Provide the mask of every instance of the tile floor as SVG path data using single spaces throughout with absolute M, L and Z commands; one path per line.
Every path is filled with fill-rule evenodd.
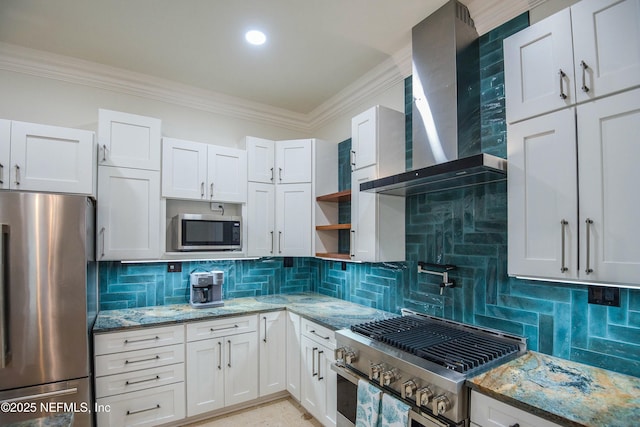
M 232 427 L 255 426 L 282 427 L 321 427 L 322 425 L 307 412 L 301 405 L 290 398 L 283 398 L 278 400 L 228 414 L 218 417 L 188 425 L 187 427 Z

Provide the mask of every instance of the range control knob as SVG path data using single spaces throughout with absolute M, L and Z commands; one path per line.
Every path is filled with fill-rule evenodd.
M 403 399 L 413 397 L 417 389 L 417 387 L 416 383 L 412 380 L 408 380 L 402 384 L 401 394 Z
M 382 373 L 379 383 L 380 383 L 380 386 L 390 386 L 390 384 L 397 380 L 396 379 L 396 374 L 393 370 L 389 370 Z
M 357 356 L 355 352 L 351 351 L 346 351 L 348 352 L 344 353 L 344 360 L 346 364 L 352 364 L 357 360 Z
M 428 405 L 432 399 L 433 397 L 433 392 L 427 387 L 422 387 L 416 391 L 416 404 L 421 407 L 428 407 Z
M 383 370 L 383 366 L 379 364 L 371 364 L 369 370 L 369 379 L 372 380 L 378 380 L 380 379 L 380 375 Z
M 346 350 L 344 347 L 339 347 L 341 348 L 336 348 L 334 351 L 334 356 L 336 360 L 343 360 Z
M 451 403 L 447 397 L 443 395 L 437 397 L 433 400 L 433 404 L 432 409 L 433 413 L 437 415 L 442 415 L 446 412 L 451 409 Z

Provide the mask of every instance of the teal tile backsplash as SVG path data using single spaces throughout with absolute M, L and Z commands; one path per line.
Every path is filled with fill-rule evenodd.
M 294 258 L 294 266 L 285 268 L 281 257 L 246 261 L 184 262 L 181 273 L 166 273 L 166 264 L 122 264 L 115 262 L 100 262 L 100 309 L 183 303 L 187 301 L 188 273 L 197 268 L 225 270 L 225 298 L 242 296 L 311 291 L 394 312 L 406 307 L 454 320 L 525 336 L 530 349 L 640 377 L 640 289 L 621 289 L 621 307 L 606 307 L 587 304 L 587 286 L 521 280 L 507 277 L 507 196 L 505 182 L 484 185 L 406 198 L 406 237 L 407 261 L 402 263 L 346 263 L 307 258 Z M 483 36 L 479 39 L 480 95 L 480 139 L 483 152 L 506 157 L 506 128 L 504 110 L 504 80 L 502 68 L 502 39 L 528 25 L 526 13 Z M 439 277 L 417 273 L 417 261 L 449 263 L 459 267 L 451 275 L 457 286 L 440 294 Z M 339 190 L 350 187 L 349 153 L 351 140 L 339 144 Z M 411 168 L 411 78 L 405 81 L 407 121 L 407 167 Z M 340 209 L 341 222 L 349 222 L 349 210 L 347 204 Z

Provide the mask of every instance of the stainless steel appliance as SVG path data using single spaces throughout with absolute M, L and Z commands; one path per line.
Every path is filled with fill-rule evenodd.
M 0 424 L 33 419 L 57 412 L 74 412 L 74 426 L 92 426 L 91 370 L 89 333 L 95 317 L 97 300 L 96 262 L 92 262 L 95 207 L 92 200 L 82 196 L 15 192 L 0 192 L 0 222 L 2 230 L 0 245 L 0 398 L 3 410 L 0 414 Z
M 476 374 L 525 353 L 526 349 L 526 339 L 505 334 L 495 330 L 483 329 L 426 315 L 403 309 L 402 317 L 361 324 L 336 332 L 337 349 L 335 369 L 338 373 L 337 413 L 339 426 L 351 426 L 355 425 L 356 407 L 355 399 L 358 379 L 367 380 L 411 406 L 410 418 L 412 426 L 469 426 L 469 390 L 464 386 L 467 376 Z
M 172 217 L 172 228 L 173 248 L 178 251 L 201 251 L 240 250 L 242 247 L 241 236 L 241 217 L 237 216 L 225 216 L 209 214 L 180 214 Z
M 206 308 L 223 306 L 222 295 L 222 287 L 224 280 L 224 271 L 211 271 L 209 272 L 195 272 L 190 274 L 190 306 L 197 308 Z

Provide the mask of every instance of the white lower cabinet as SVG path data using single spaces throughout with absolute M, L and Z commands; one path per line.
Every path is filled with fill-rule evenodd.
M 259 371 L 259 393 L 260 397 L 286 390 L 286 326 L 287 314 L 285 310 L 276 312 L 262 313 L 259 316 L 259 358 L 260 362 Z
M 152 328 L 95 335 L 96 404 L 110 410 L 97 412 L 97 423 L 99 427 L 110 426 L 153 426 L 180 420 L 185 417 L 184 325 Z
M 210 321 L 191 323 L 187 325 L 187 383 L 187 416 L 193 416 L 258 398 L 258 340 L 256 328 L 256 315 Z M 203 338 L 203 333 L 206 329 L 211 333 L 212 338 Z M 236 333 L 241 328 L 248 332 Z
M 297 401 L 301 401 L 301 362 L 302 358 L 301 335 L 301 320 L 300 316 L 287 310 L 286 327 L 286 389 Z
M 489 397 L 472 390 L 471 393 L 470 421 L 472 426 L 483 427 L 510 427 L 514 426 L 525 427 L 559 427 L 559 425 Z
M 335 348 L 335 336 L 334 332 L 304 318 L 301 323 L 302 329 L 301 343 L 302 353 L 301 376 L 301 404 L 319 421 L 326 426 L 336 426 L 336 398 L 337 374 L 330 368 L 333 360 L 333 355 Z

